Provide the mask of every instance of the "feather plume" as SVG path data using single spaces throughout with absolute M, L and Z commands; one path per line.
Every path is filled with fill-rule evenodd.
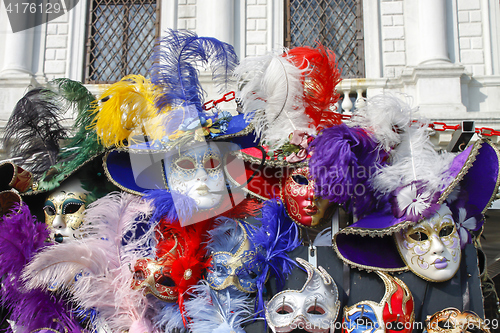
M 171 332 L 186 333 L 189 331 L 184 327 L 183 318 L 181 312 L 177 303 L 163 303 L 160 312 L 153 318 L 154 326 L 159 329 L 163 332 Z
M 31 259 L 36 252 L 48 245 L 45 241 L 48 237 L 49 232 L 46 228 L 45 224 L 37 222 L 25 204 L 13 208 L 16 213 L 2 216 L 0 220 L 0 276 L 6 277 L 2 280 L 1 299 L 1 305 L 11 312 L 10 318 L 15 321 L 17 325 L 29 332 L 44 327 L 54 329 L 61 332 L 82 332 L 77 321 L 72 316 L 66 305 L 60 298 L 46 293 L 38 289 L 27 291 L 23 288 L 20 275 L 23 268 Z
M 341 75 L 336 62 L 335 53 L 318 43 L 317 48 L 307 47 L 296 47 L 289 50 L 289 60 L 297 67 L 306 70 L 303 80 L 305 93 L 304 91 L 305 114 L 311 118 L 313 127 L 319 130 L 326 127 L 341 124 L 341 115 L 335 112 L 336 107 L 335 105 L 339 99 L 340 95 L 335 89 L 337 85 L 341 80 Z
M 106 90 L 100 97 L 101 103 L 95 105 L 93 112 L 96 114 L 92 124 L 95 128 L 101 142 L 107 147 L 114 146 L 121 147 L 125 146 L 124 142 L 136 127 L 140 129 L 148 122 L 155 122 L 156 126 L 153 126 L 153 130 L 149 130 L 148 135 L 156 132 L 154 129 L 161 127 L 161 118 L 154 119 L 159 113 L 155 106 L 155 101 L 160 95 L 161 89 L 153 84 L 147 79 L 140 75 L 128 75 L 121 80 L 109 86 Z M 151 139 L 161 139 L 166 133 L 160 133 L 156 137 Z
M 186 309 L 187 315 L 191 320 L 188 326 L 192 332 L 203 333 L 232 333 L 230 332 L 244 333 L 242 326 L 244 322 L 253 316 L 250 297 L 241 291 L 226 289 L 220 292 L 214 290 L 205 282 L 201 280 L 201 283 L 191 289 L 190 294 L 192 298 L 186 302 Z
M 292 64 L 287 54 L 275 53 L 262 56 L 243 59 L 239 66 L 235 69 L 238 85 L 241 89 L 238 93 L 238 97 L 242 102 L 245 116 L 254 126 L 257 137 L 273 148 L 283 145 L 294 130 L 301 130 L 311 135 L 316 132 L 308 126 L 312 121 L 305 113 L 303 76 L 305 72 Z
M 59 151 L 60 140 L 67 138 L 67 132 L 61 124 L 62 118 L 61 110 L 54 99 L 54 92 L 48 89 L 36 88 L 25 94 L 17 103 L 10 117 L 6 126 L 4 141 L 4 145 L 10 150 L 11 157 L 20 157 L 21 161 L 20 165 L 37 176 L 41 175 L 45 171 L 52 165 L 56 163 L 56 158 Z
M 112 193 L 96 201 L 87 208 L 85 224 L 83 231 L 90 236 L 70 243 L 54 246 L 36 256 L 31 264 L 26 268 L 24 276 L 28 280 L 36 279 L 38 275 L 44 276 L 44 281 L 50 281 L 70 290 L 72 299 L 75 303 L 83 308 L 95 308 L 106 321 L 111 330 L 116 331 L 128 330 L 132 325 L 146 327 L 145 316 L 148 306 L 148 301 L 141 291 L 137 291 L 130 288 L 133 273 L 128 266 L 133 264 L 137 258 L 151 255 L 151 247 L 155 242 L 153 229 L 138 237 L 132 236 L 142 234 L 136 230 L 138 225 L 147 225 L 147 218 L 150 214 L 150 206 L 138 197 L 130 194 L 121 193 Z M 68 258 L 67 253 L 70 247 L 74 250 L 83 249 L 84 258 L 76 256 Z M 74 277 L 74 273 L 79 267 L 82 274 L 70 285 L 66 282 Z M 64 262 L 61 258 L 73 259 L 73 262 Z M 127 235 L 125 243 L 123 238 Z
M 351 128 L 344 124 L 340 124 L 323 130 L 311 144 L 309 149 L 313 152 L 309 163 L 311 174 L 316 181 L 315 195 L 335 203 L 345 205 L 349 212 L 354 212 L 359 217 L 372 210 L 377 203 L 374 192 L 368 185 L 368 180 L 381 166 L 381 162 L 386 154 L 377 147 L 377 142 L 373 140 L 367 132 L 360 128 Z
M 296 265 L 295 261 L 288 256 L 288 251 L 289 253 L 302 244 L 299 239 L 299 231 L 297 226 L 290 218 L 287 214 L 283 203 L 278 199 L 272 199 L 265 202 L 262 209 L 262 215 L 261 219 L 262 225 L 251 237 L 252 242 L 256 248 L 262 248 L 262 251 L 258 251 L 255 260 L 262 265 L 263 269 L 262 273 L 256 279 L 258 291 L 257 294 L 256 313 L 263 310 L 263 296 L 264 284 L 269 274 L 275 275 L 276 280 L 276 284 L 278 291 L 283 289 L 286 277 Z
M 332 235 L 332 231 L 331 227 L 330 227 L 323 230 L 319 233 L 317 235 L 314 240 L 313 245 L 314 246 L 318 247 L 322 246 L 331 247 L 332 245 L 332 239 L 333 239 Z
M 234 253 L 242 243 L 244 239 L 244 235 L 243 231 L 239 226 L 238 222 L 232 219 L 225 217 L 219 217 L 216 221 L 214 228 L 208 231 L 209 236 L 209 240 L 207 244 L 207 250 L 213 252 L 217 252 L 222 251 Z
M 220 91 L 226 90 L 232 81 L 232 73 L 238 61 L 233 47 L 214 38 L 199 37 L 193 32 L 185 31 L 167 30 L 167 36 L 159 42 L 152 55 L 152 65 L 150 72 L 153 83 L 164 88 L 163 93 L 157 100 L 157 105 L 160 110 L 167 105 L 178 106 L 195 104 L 197 110 L 201 113 L 204 92 L 198 79 L 197 63 L 211 66 L 214 82 Z
M 150 221 L 155 222 L 160 221 L 162 217 L 170 221 L 180 221 L 178 220 L 186 221 L 190 220 L 193 214 L 197 212 L 197 206 L 195 201 L 190 197 L 179 193 L 175 193 L 175 200 L 174 200 L 170 191 L 166 190 L 147 190 L 142 198 L 152 203 L 151 204 L 154 208 Z

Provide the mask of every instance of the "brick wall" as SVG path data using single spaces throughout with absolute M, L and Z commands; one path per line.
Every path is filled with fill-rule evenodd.
M 178 18 L 177 22 L 178 26 L 178 29 L 183 29 L 195 31 L 196 27 L 196 0 L 178 0 Z M 214 19 L 214 25 L 216 22 Z
M 46 45 L 45 54 L 44 71 L 48 79 L 58 78 L 67 76 L 66 69 L 68 41 L 68 32 L 69 28 L 68 19 L 68 13 L 65 14 L 47 23 L 46 30 Z
M 400 76 L 406 64 L 405 47 L 405 36 L 403 12 L 403 1 L 399 0 L 385 0 L 381 2 L 380 11 L 381 9 L 382 41 L 384 72 L 384 77 L 392 78 Z
M 268 33 L 270 33 L 270 29 L 268 29 L 267 4 L 272 0 L 247 0 L 247 36 L 246 56 L 264 55 L 267 51 L 267 45 Z
M 481 20 L 482 15 L 481 8 L 481 4 L 479 0 L 458 0 L 457 4 L 458 14 L 458 26 L 460 53 L 460 62 L 466 67 L 467 71 L 475 75 L 484 75 L 485 73 L 483 41 L 483 28 Z

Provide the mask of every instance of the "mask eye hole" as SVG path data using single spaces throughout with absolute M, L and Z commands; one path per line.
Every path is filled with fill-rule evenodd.
M 447 226 L 442 227 L 439 233 L 439 237 L 444 237 L 448 236 L 452 234 L 454 230 L 454 226 L 449 225 Z
M 276 313 L 281 314 L 279 315 L 284 315 L 288 314 L 293 313 L 293 311 L 291 307 L 287 305 L 284 305 L 280 307 L 276 310 Z
M 300 185 L 307 186 L 309 183 L 308 179 L 305 176 L 301 175 L 294 175 L 290 178 L 292 178 L 294 182 Z
M 168 287 L 173 287 L 175 286 L 175 282 L 169 277 L 165 275 L 161 275 L 156 281 L 158 283 L 163 286 Z
M 80 209 L 81 205 L 74 203 L 69 203 L 65 205 L 64 208 L 63 214 L 73 214 L 77 212 Z
M 362 316 L 356 319 L 356 325 L 359 326 L 365 326 L 365 327 L 369 326 L 374 327 L 374 325 L 373 321 L 369 318 L 365 316 Z
M 216 158 L 212 157 L 211 157 L 207 159 L 202 163 L 204 163 L 203 166 L 205 169 L 215 169 L 220 166 L 220 160 Z
M 54 207 L 50 206 L 46 206 L 43 208 L 45 213 L 49 216 L 54 216 L 56 215 L 56 211 L 55 211 Z
M 455 328 L 455 326 L 451 321 L 447 320 L 442 320 L 437 323 L 439 328 L 444 329 L 450 330 Z
M 138 270 L 134 272 L 134 277 L 133 275 L 134 280 L 139 281 L 144 281 L 146 277 L 143 271 L 142 270 Z
M 428 236 L 424 232 L 418 231 L 409 235 L 410 238 L 416 241 L 423 241 L 428 240 Z
M 176 166 L 182 169 L 187 170 L 191 170 L 195 169 L 195 164 L 193 160 L 186 158 L 180 158 L 175 162 Z
M 317 315 L 321 315 L 325 314 L 325 310 L 322 307 L 318 306 L 312 306 L 308 308 L 307 312 L 308 314 Z

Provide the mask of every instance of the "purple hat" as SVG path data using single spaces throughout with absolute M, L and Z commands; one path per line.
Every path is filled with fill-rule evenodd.
M 428 183 L 420 180 L 407 183 L 388 194 L 390 204 L 393 211 L 381 211 L 370 214 L 338 232 L 334 238 L 334 248 L 338 255 L 344 262 L 361 269 L 389 271 L 398 271 L 408 269 L 399 254 L 396 244 L 392 236 L 396 232 L 415 224 L 433 215 L 443 203 L 447 203 L 452 210 L 466 201 L 467 205 L 467 217 L 484 214 L 496 196 L 500 182 L 499 171 L 499 150 L 488 140 L 481 139 L 477 141 L 451 160 L 441 175 L 437 191 L 431 191 Z

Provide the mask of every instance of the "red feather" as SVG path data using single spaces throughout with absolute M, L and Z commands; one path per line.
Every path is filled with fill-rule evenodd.
M 335 110 L 335 105 L 341 96 L 336 90 L 336 86 L 341 80 L 341 75 L 336 62 L 335 53 L 318 43 L 318 48 L 306 47 L 296 47 L 287 52 L 294 65 L 301 69 L 307 69 L 304 79 L 304 99 L 306 107 L 305 112 L 313 121 L 311 125 L 319 131 L 323 128 L 341 124 L 341 116 Z

